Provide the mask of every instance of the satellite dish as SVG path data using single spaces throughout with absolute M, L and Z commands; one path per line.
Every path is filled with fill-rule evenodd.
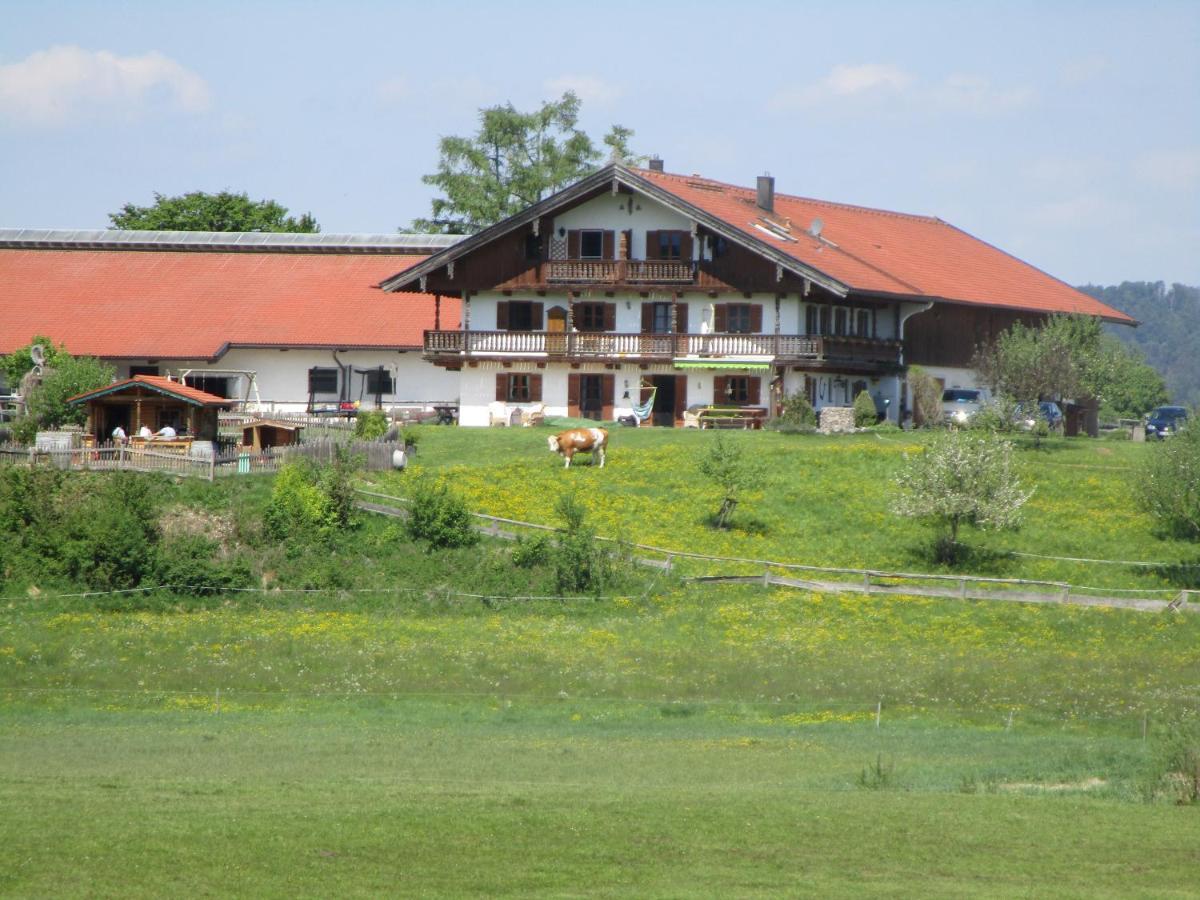
M 819 237 L 824 226 L 823 221 L 819 218 L 814 218 L 810 226 L 809 231 L 810 235 L 814 237 Z
M 41 367 L 45 365 L 45 348 L 40 344 L 32 344 L 30 347 L 30 355 L 32 363 L 36 367 Z

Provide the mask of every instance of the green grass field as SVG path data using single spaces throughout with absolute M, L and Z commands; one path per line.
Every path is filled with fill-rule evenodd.
M 0 894 L 7 896 L 467 896 L 1196 896 L 1198 809 L 1173 804 L 1165 754 L 1200 718 L 1200 615 L 812 593 L 750 586 L 695 585 L 652 573 L 627 580 L 600 600 L 507 601 L 517 587 L 502 543 L 438 555 L 407 546 L 393 522 L 375 517 L 319 564 L 347 572 L 344 589 L 136 603 L 9 592 L 0 616 Z M 910 566 L 921 562 L 921 533 L 874 510 L 907 438 L 735 435 L 772 459 L 774 485 L 740 511 L 753 527 L 718 536 L 702 523 L 712 503 L 686 459 L 711 434 L 617 430 L 607 468 L 561 470 L 538 431 L 427 429 L 417 457 L 423 468 L 446 470 L 480 510 L 549 522 L 552 496 L 568 484 L 586 497 L 601 531 L 711 552 Z M 1041 502 L 1019 533 L 968 538 L 992 549 L 1182 561 L 1197 548 L 1158 537 L 1126 498 L 1140 445 L 1065 441 L 1045 451 L 1023 450 Z M 175 501 L 252 516 L 266 491 L 254 483 L 176 487 Z M 1115 566 L 1084 574 L 1120 587 L 1171 584 L 1164 576 Z M 1037 561 L 980 555 L 995 570 L 1028 574 Z M 380 489 L 402 494 L 407 476 L 382 478 Z

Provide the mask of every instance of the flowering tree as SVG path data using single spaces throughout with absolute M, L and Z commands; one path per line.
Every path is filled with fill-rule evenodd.
M 935 544 L 939 561 L 953 561 L 960 527 L 964 524 L 993 529 L 1015 528 L 1019 523 L 1021 508 L 1034 492 L 1023 487 L 1014 468 L 1011 444 L 986 433 L 951 431 L 939 437 L 920 455 L 909 457 L 894 481 L 895 495 L 891 510 L 897 515 L 930 521 L 945 529 Z

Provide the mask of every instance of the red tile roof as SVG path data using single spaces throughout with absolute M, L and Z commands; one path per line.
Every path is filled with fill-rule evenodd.
M 702 178 L 635 169 L 633 174 L 804 264 L 833 277 L 854 291 L 918 296 L 964 303 L 1054 313 L 1081 313 L 1133 325 L 1134 319 L 1080 292 L 1069 285 L 939 219 L 809 199 L 775 193 L 773 223 L 786 228 L 786 238 L 773 235 L 757 204 L 757 191 Z M 815 218 L 823 222 L 819 240 L 807 233 Z
M 32 337 L 41 334 L 65 345 L 71 353 L 117 358 L 211 359 L 221 355 L 228 346 L 412 349 L 422 347 L 424 330 L 434 328 L 434 301 L 432 296 L 387 294 L 375 287 L 381 280 L 426 258 L 395 254 L 282 253 L 0 248 L 0 354 L 27 345 Z M 461 309 L 458 299 L 442 298 L 441 326 L 457 328 Z
M 161 376 L 139 375 L 109 385 L 68 398 L 68 403 L 84 402 L 88 399 L 122 392 L 130 387 L 141 385 L 157 392 L 174 396 L 199 406 L 212 407 L 231 406 L 236 402 Z

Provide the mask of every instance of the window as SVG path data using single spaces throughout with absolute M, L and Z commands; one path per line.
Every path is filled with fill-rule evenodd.
M 338 368 L 311 368 L 309 372 L 309 394 L 338 394 Z
M 525 374 L 513 374 L 509 376 L 508 393 L 507 400 L 510 402 L 529 402 L 530 398 L 530 392 L 529 375 Z
M 819 322 L 818 307 L 811 305 L 807 305 L 805 315 L 805 333 L 809 335 L 814 335 L 819 333 Z
M 749 402 L 750 392 L 750 376 L 743 376 L 735 375 L 726 377 L 726 394 L 728 402 L 736 404 L 744 404 Z
M 872 318 L 870 310 L 862 309 L 856 312 L 856 317 L 857 321 L 855 333 L 859 336 L 864 337 L 872 337 L 871 320 Z
M 846 308 L 838 308 L 834 310 L 834 335 L 844 336 L 848 334 L 849 312 Z
M 823 306 L 819 308 L 819 328 L 817 333 L 823 335 L 827 335 L 831 333 L 831 308 L 827 306 Z
M 524 301 L 501 302 L 498 306 L 498 329 L 512 331 L 532 331 L 541 330 L 542 324 L 542 304 Z M 501 315 L 501 310 L 506 311 L 506 315 Z
M 671 331 L 671 304 L 666 302 L 654 302 L 652 308 L 651 333 L 668 333 Z
M 601 302 L 585 302 L 576 304 L 573 308 L 573 324 L 577 331 L 595 332 L 615 329 L 615 305 Z
M 366 393 L 374 395 L 390 394 L 394 391 L 392 376 L 390 371 L 377 369 L 365 371 L 365 387 Z
M 727 333 L 753 333 L 751 304 L 728 304 L 727 308 L 726 329 Z
M 130 378 L 140 375 L 156 376 L 160 375 L 160 367 L 148 365 L 131 365 L 129 369 L 129 374 Z
M 599 230 L 582 230 L 580 234 L 580 259 L 603 259 L 604 232 Z
M 684 232 L 662 230 L 657 232 L 657 258 L 664 260 L 679 260 L 683 258 Z

